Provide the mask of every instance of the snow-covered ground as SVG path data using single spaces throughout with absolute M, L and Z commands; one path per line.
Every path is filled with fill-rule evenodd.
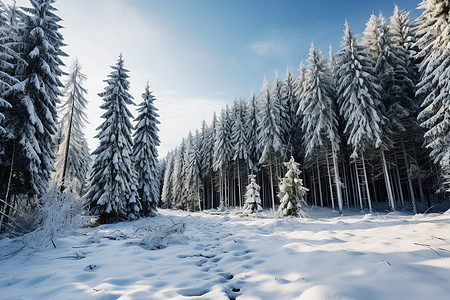
M 51 243 L 46 247 L 31 249 L 18 240 L 0 239 L 0 299 L 251 299 L 447 299 L 450 294 L 450 213 L 412 215 L 400 212 L 376 214 L 346 211 L 346 216 L 340 217 L 329 209 L 314 208 L 309 219 L 285 219 L 240 217 L 234 214 L 220 215 L 161 210 L 157 217 L 93 228 L 83 228 L 70 235 L 55 240 L 56 249 Z M 149 250 L 158 247 L 163 249 Z

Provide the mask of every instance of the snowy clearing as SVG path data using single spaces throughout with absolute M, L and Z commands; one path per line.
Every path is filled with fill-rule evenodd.
M 267 213 L 262 214 L 267 218 L 257 218 L 164 210 L 160 210 L 158 216 L 131 222 L 80 229 L 73 234 L 55 240 L 56 248 L 50 245 L 37 251 L 27 247 L 14 254 L 24 245 L 19 240 L 0 239 L 0 299 L 247 299 L 445 299 L 450 293 L 450 213 L 410 215 L 402 212 L 373 214 L 350 211 L 343 218 L 328 209 L 313 208 L 309 219 L 283 219 L 269 218 Z

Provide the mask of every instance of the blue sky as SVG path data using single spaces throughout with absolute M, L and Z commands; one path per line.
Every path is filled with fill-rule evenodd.
M 58 9 L 64 28 L 62 32 L 68 45 L 64 50 L 71 56 L 64 61 L 69 65 L 74 57 L 78 57 L 88 78 L 86 86 L 90 103 L 88 109 L 89 124 L 85 130 L 92 151 L 98 143 L 93 137 L 102 120 L 99 106 L 103 101 L 96 95 L 105 88 L 104 80 L 121 51 L 125 60 L 125 66 L 130 70 L 131 92 L 138 104 L 141 100 L 141 95 L 148 80 L 157 99 L 156 105 L 160 110 L 160 130 L 161 146 L 159 150 L 162 155 L 177 145 L 189 130 L 200 126 L 202 119 L 210 121 L 213 111 L 218 111 L 236 97 L 248 97 L 253 89 L 259 91 L 265 74 L 272 81 L 276 70 L 284 77 L 287 67 L 296 72 L 302 60 L 306 61 L 311 42 L 328 54 L 329 44 L 337 52 L 343 33 L 343 25 L 346 18 L 354 32 L 362 34 L 366 22 L 372 12 L 378 14 L 381 10 L 386 17 L 391 16 L 394 6 L 393 0 L 339 0 L 298 1 L 268 0 L 58 0 L 55 5 Z M 421 13 L 416 8 L 420 0 L 399 0 L 395 3 L 402 9 L 410 11 L 415 18 Z M 18 0 L 18 4 L 28 6 L 27 0 Z

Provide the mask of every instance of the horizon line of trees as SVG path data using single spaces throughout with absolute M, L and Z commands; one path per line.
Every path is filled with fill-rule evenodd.
M 164 158 L 161 203 L 163 207 L 191 210 L 243 206 L 244 187 L 248 185 L 249 175 L 255 174 L 261 189 L 262 206 L 275 209 L 279 201 L 276 197 L 278 182 L 285 172 L 283 163 L 292 156 L 302 165 L 303 183 L 308 188 L 307 201 L 314 205 L 337 207 L 341 214 L 344 207 L 355 207 L 372 211 L 372 202 L 385 202 L 391 211 L 409 206 L 417 213 L 417 200 L 430 205 L 430 195 L 436 193 L 442 199 L 450 189 L 450 31 L 448 22 L 450 7 L 447 1 L 425 0 L 419 5 L 424 11 L 419 18 L 412 20 L 408 13 L 395 6 L 393 14 L 388 20 L 382 15 L 371 15 L 361 40 L 353 33 L 346 21 L 341 49 L 335 54 L 330 47 L 328 61 L 313 44 L 310 50 L 307 67 L 301 64 L 298 78 L 289 69 L 283 81 L 277 72 L 272 85 L 265 78 L 259 95 L 252 92 L 250 99 L 236 99 L 231 107 L 227 105 L 218 116 L 214 113 L 211 125 L 203 121 L 200 129 L 182 139 L 181 144 Z

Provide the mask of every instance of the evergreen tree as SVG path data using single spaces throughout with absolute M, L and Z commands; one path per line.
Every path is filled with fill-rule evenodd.
M 190 131 L 187 139 L 187 143 L 186 152 L 187 160 L 185 165 L 186 171 L 185 169 L 184 187 L 185 195 L 183 198 L 183 202 L 182 207 L 187 210 L 194 211 L 200 210 L 202 206 L 201 203 L 202 202 L 201 191 L 202 187 L 200 173 L 200 161 L 198 149 L 198 146 L 196 142 L 196 138 L 192 136 Z
M 289 133 L 290 125 L 289 127 L 290 120 L 287 112 L 289 108 L 285 102 L 283 97 L 284 91 L 284 85 L 280 78 L 279 73 L 276 71 L 274 84 L 271 87 L 271 98 L 273 102 L 273 105 L 278 108 L 274 111 L 278 113 L 275 117 L 278 123 L 277 125 L 280 131 L 280 137 L 282 144 L 282 148 L 280 152 L 284 152 L 285 145 L 287 145 L 289 141 Z
M 369 19 L 369 20 L 366 24 L 366 28 L 364 32 L 364 35 L 362 40 L 363 44 L 367 46 L 367 51 L 369 55 L 372 59 L 376 61 L 380 53 L 379 44 L 378 46 L 378 41 L 381 35 L 379 25 L 379 19 L 373 14 L 372 13 Z
M 105 101 L 100 107 L 106 111 L 101 117 L 106 120 L 98 128 L 99 132 L 96 136 L 100 142 L 100 146 L 93 152 L 95 156 L 91 177 L 91 185 L 87 197 L 86 207 L 92 214 L 99 215 L 102 222 L 109 222 L 124 219 L 133 219 L 140 213 L 141 207 L 137 190 L 137 175 L 132 162 L 132 138 L 131 133 L 132 125 L 129 119 L 133 117 L 126 105 L 133 105 L 132 97 L 129 93 L 128 71 L 124 67 L 123 55 L 120 55 L 116 65 L 111 67 L 112 71 L 106 81 L 107 85 L 104 92 L 98 94 Z
M 450 191 L 450 75 L 450 26 L 448 21 L 450 17 L 450 4 L 448 0 L 423 0 L 418 7 L 425 10 L 419 18 L 418 40 L 416 44 L 419 49 L 418 58 L 423 59 L 420 69 L 421 76 L 420 81 L 417 86 L 417 94 L 424 99 L 421 106 L 422 110 L 418 117 L 421 122 L 421 126 L 426 129 L 425 136 L 425 143 L 427 148 L 431 150 L 430 154 L 434 161 L 441 166 L 442 172 L 448 183 L 447 191 Z
M 258 126 L 258 112 L 257 99 L 253 90 L 251 97 L 247 105 L 246 122 L 245 120 L 248 140 L 248 150 L 249 156 L 248 161 L 249 169 L 253 171 L 257 171 L 258 167 L 259 155 Z
M 261 155 L 259 161 L 261 165 L 266 164 L 269 168 L 269 178 L 271 186 L 272 206 L 275 210 L 275 193 L 273 183 L 273 167 L 276 161 L 276 157 L 281 155 L 282 148 L 281 131 L 280 124 L 278 119 L 280 115 L 279 107 L 276 102 L 272 98 L 272 94 L 270 90 L 269 84 L 266 78 L 264 78 L 262 92 L 260 100 L 261 102 L 260 109 L 258 113 L 259 124 L 258 125 L 258 134 L 259 144 L 261 148 Z
M 347 22 L 345 26 L 342 48 L 337 54 L 336 74 L 337 78 L 338 94 L 338 100 L 340 108 L 340 113 L 346 122 L 346 126 L 344 132 L 347 137 L 347 142 L 352 149 L 351 159 L 361 159 L 363 167 L 366 195 L 368 200 L 369 210 L 371 210 L 370 192 L 368 186 L 364 156 L 368 149 L 379 149 L 381 153 L 386 184 L 391 210 L 395 210 L 395 205 L 391 188 L 384 151 L 389 149 L 390 141 L 388 137 L 387 119 L 384 114 L 385 109 L 380 100 L 381 87 L 375 73 L 375 63 L 369 56 L 366 51 L 366 47 L 359 45 L 357 39 L 351 32 Z M 360 200 L 361 210 L 363 206 L 361 195 Z
M 295 145 L 301 142 L 300 134 L 298 134 L 300 126 L 300 120 L 297 114 L 299 104 L 295 94 L 296 89 L 294 76 L 290 70 L 289 72 L 289 68 L 286 73 L 286 78 L 283 83 L 282 90 L 282 106 L 285 107 L 286 119 L 285 125 L 286 129 L 285 146 L 292 155 L 296 154 Z
M 241 162 L 248 162 L 249 158 L 248 147 L 248 142 L 247 131 L 245 127 L 246 113 L 246 105 L 245 100 L 242 98 L 234 103 L 236 115 L 232 127 L 232 141 L 231 141 L 233 148 L 233 159 L 236 164 L 238 185 L 239 205 L 242 205 L 242 200 L 241 183 L 242 185 L 241 175 L 242 171 L 241 170 L 242 165 Z M 247 173 L 248 175 L 248 168 Z
M 259 212 L 263 210 L 260 197 L 260 187 L 256 182 L 256 175 L 250 173 L 249 178 L 249 183 L 246 188 L 245 201 L 244 207 L 243 208 L 243 212 L 247 214 L 251 214 Z
M 184 195 L 183 184 L 183 180 L 185 176 L 185 169 L 184 158 L 186 150 L 186 141 L 184 137 L 179 147 L 175 150 L 174 169 L 172 176 L 172 181 L 173 187 L 172 194 L 173 194 L 171 207 L 176 208 L 180 208 L 182 203 L 182 199 Z
M 173 191 L 173 183 L 172 178 L 174 170 L 174 153 L 170 151 L 167 155 L 167 160 L 166 167 L 164 173 L 163 185 L 162 189 L 162 193 L 161 197 L 162 207 L 166 208 L 170 208 L 172 203 Z
M 285 176 L 281 181 L 279 187 L 280 192 L 278 194 L 280 201 L 280 206 L 277 212 L 285 216 L 299 216 L 303 217 L 306 216 L 303 208 L 307 205 L 304 199 L 307 189 L 303 187 L 302 179 L 299 178 L 301 172 L 298 168 L 299 164 L 295 162 L 294 158 L 291 157 L 290 161 L 283 164 L 287 167 L 287 172 Z
M 82 190 L 86 183 L 86 177 L 88 173 L 91 161 L 90 153 L 84 133 L 84 129 L 87 117 L 85 111 L 88 102 L 85 97 L 87 90 L 82 86 L 87 77 L 81 71 L 81 66 L 77 60 L 75 60 L 68 79 L 64 88 L 64 93 L 66 96 L 66 100 L 63 104 L 60 109 L 62 116 L 58 125 L 58 134 L 60 137 L 57 142 L 55 164 L 56 172 L 54 175 L 54 181 L 61 186 L 62 192 L 66 189 L 75 194 L 82 195 Z
M 229 128 L 229 110 L 227 105 L 226 109 L 222 110 L 221 117 L 218 121 L 216 129 L 214 147 L 214 158 L 213 169 L 215 172 L 219 172 L 220 194 L 220 208 L 223 209 L 228 204 L 227 175 L 228 166 L 232 156 L 231 132 L 231 128 Z
M 368 56 L 365 51 L 365 47 L 358 44 L 357 38 L 351 32 L 347 22 L 345 28 L 342 48 L 337 54 L 337 68 L 336 72 L 338 80 L 338 93 L 339 97 L 340 111 L 347 123 L 345 130 L 346 135 L 348 135 L 348 143 L 352 146 L 353 150 L 352 157 L 358 157 L 358 152 L 368 149 L 381 147 L 383 144 L 383 139 L 386 134 L 382 131 L 387 121 L 383 113 L 383 106 L 380 100 L 380 86 L 374 74 L 374 62 Z
M 20 15 L 21 22 L 16 22 L 16 15 L 17 11 L 14 7 L 14 16 L 10 15 L 10 24 L 15 23 L 10 27 L 12 31 L 17 30 L 17 38 L 10 41 L 9 45 L 19 53 L 24 62 L 16 65 L 15 77 L 21 82 L 16 84 L 7 99 L 13 108 L 3 113 L 6 121 L 8 130 L 15 138 L 2 144 L 4 156 L 2 160 L 6 169 L 14 166 L 14 178 L 21 178 L 17 184 L 18 188 L 14 193 L 27 193 L 40 196 L 47 190 L 50 174 L 54 169 L 54 156 L 52 139 L 57 130 L 57 106 L 61 93 L 59 89 L 62 85 L 60 78 L 63 73 L 60 68 L 63 64 L 60 57 L 66 55 L 61 49 L 64 45 L 62 36 L 59 32 L 61 25 L 57 24 L 62 20 L 53 12 L 57 10 L 53 6 L 54 0 L 30 0 L 32 8 L 21 8 Z M 19 23 L 25 24 L 19 27 Z
M 332 154 L 333 162 L 333 167 L 335 171 L 333 175 L 337 188 L 339 211 L 342 215 L 343 204 L 340 187 L 340 180 L 337 159 L 337 155 L 339 150 L 340 138 L 338 131 L 338 121 L 336 111 L 336 106 L 334 100 L 333 80 L 330 75 L 331 72 L 325 64 L 322 54 L 312 45 L 310 49 L 310 53 L 308 61 L 309 65 L 306 71 L 304 84 L 302 101 L 300 103 L 300 108 L 303 115 L 303 126 L 306 157 L 313 157 L 313 153 L 321 150 L 325 150 L 325 155 Z M 328 172 L 330 172 L 330 165 L 327 163 Z M 334 191 L 330 191 L 332 196 Z
M 159 167 L 157 147 L 160 143 L 158 132 L 159 130 L 157 126 L 159 124 L 157 110 L 154 105 L 155 98 L 150 90 L 148 82 L 142 97 L 144 101 L 139 105 L 138 112 L 136 119 L 137 123 L 134 134 L 133 157 L 135 166 L 138 176 L 138 193 L 141 200 L 143 214 L 147 216 L 152 214 L 156 209 L 159 198 L 159 182 L 158 177 Z

